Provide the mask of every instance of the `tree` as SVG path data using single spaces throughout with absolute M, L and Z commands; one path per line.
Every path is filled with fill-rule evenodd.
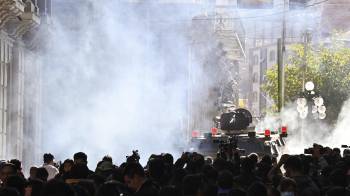
M 342 42 L 333 39 L 331 44 L 317 46 L 316 48 L 309 45 L 304 50 L 304 45 L 300 44 L 296 44 L 290 47 L 291 52 L 288 58 L 288 62 L 285 66 L 285 102 L 294 102 L 301 92 L 303 87 L 302 80 L 304 72 L 305 74 L 305 81 L 313 81 L 315 84 L 315 89 L 324 98 L 327 109 L 327 118 L 329 122 L 336 120 L 342 106 L 344 102 L 349 98 L 350 88 L 350 49 L 346 47 Z M 276 65 L 266 71 L 266 83 L 262 85 L 262 89 L 277 103 L 278 98 L 277 75 L 277 65 Z M 305 68 L 305 61 L 307 66 Z

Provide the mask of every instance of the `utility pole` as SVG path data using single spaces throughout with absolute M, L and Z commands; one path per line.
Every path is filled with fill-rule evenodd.
M 285 47 L 286 27 L 286 17 L 285 19 L 286 10 L 287 4 L 286 6 L 287 1 L 285 0 L 284 0 L 283 7 L 283 21 L 282 34 L 281 38 L 278 39 L 277 45 L 277 49 L 278 77 L 278 112 L 282 112 L 281 111 L 284 105 L 284 77 L 284 65 Z
M 310 39 L 310 35 L 308 31 L 309 30 L 306 30 L 303 37 L 304 38 L 303 42 L 304 40 L 304 49 L 303 47 L 304 51 L 303 62 L 304 63 L 303 66 L 303 70 L 302 77 L 303 75 L 302 82 L 302 92 L 306 91 L 305 90 L 305 75 L 307 71 L 307 50 Z

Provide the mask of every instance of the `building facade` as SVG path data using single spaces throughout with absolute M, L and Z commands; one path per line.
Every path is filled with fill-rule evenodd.
M 0 0 L 0 54 L 1 69 L 0 80 L 1 84 L 0 93 L 0 159 L 8 159 L 15 158 L 23 160 L 24 165 L 28 165 L 37 162 L 40 154 L 41 135 L 40 124 L 40 60 L 38 56 L 44 41 L 43 37 L 45 33 L 44 27 L 48 24 L 51 7 L 51 0 Z

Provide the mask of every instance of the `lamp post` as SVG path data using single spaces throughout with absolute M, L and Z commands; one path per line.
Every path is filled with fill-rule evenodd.
M 305 83 L 305 90 L 297 100 L 297 110 L 301 119 L 306 119 L 309 113 L 309 111 L 311 111 L 313 119 L 325 119 L 326 117 L 326 108 L 324 105 L 324 100 L 319 94 L 315 93 L 314 88 L 314 84 L 312 81 L 308 81 L 310 82 Z M 311 105 L 308 103 L 314 103 Z M 310 109 L 309 110 L 309 105 L 310 105 Z
M 314 90 L 315 84 L 311 81 L 305 83 L 304 88 L 305 88 L 301 95 L 297 100 L 297 110 L 300 118 L 302 119 L 301 124 L 301 129 L 300 133 L 301 141 L 305 140 L 304 139 L 303 134 L 304 136 L 303 127 L 304 119 L 306 119 L 307 118 L 309 113 L 311 112 L 313 120 L 314 119 L 319 119 L 321 120 L 326 118 L 326 108 L 324 104 L 324 99 L 317 93 Z

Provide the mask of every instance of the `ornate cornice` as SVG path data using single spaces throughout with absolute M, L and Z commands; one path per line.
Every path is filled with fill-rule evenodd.
M 8 34 L 10 36 L 16 39 L 21 37 L 26 33 L 39 26 L 40 24 L 40 20 L 38 12 L 38 8 L 30 1 L 26 1 L 24 4 L 22 0 L 0 0 L 0 28 L 5 30 Z
M 25 11 L 25 4 L 20 0 L 0 0 L 0 28 L 3 28 L 8 21 L 12 19 L 17 19 L 17 17 L 21 16 Z
M 28 32 L 36 28 L 40 25 L 40 18 L 39 18 L 37 9 L 34 4 L 30 1 L 27 1 L 26 3 L 25 12 L 23 13 L 19 16 L 19 20 L 15 22 L 16 24 L 11 26 L 13 27 L 9 33 L 9 35 L 15 38 L 22 38 L 23 35 Z

